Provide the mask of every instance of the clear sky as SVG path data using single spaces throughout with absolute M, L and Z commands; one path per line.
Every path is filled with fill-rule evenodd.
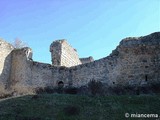
M 67 39 L 70 44 L 75 48 L 76 48 L 80 57 L 84 57 L 93 56 L 96 60 L 105 57 L 111 53 L 116 47 L 123 38 L 130 37 L 136 37 L 145 35 L 149 34 L 153 32 L 160 31 L 160 0 L 0 0 L 0 37 L 11 43 L 17 38 L 22 40 L 27 43 L 33 50 L 33 59 L 40 62 L 51 63 L 51 59 L 49 49 L 50 44 L 53 40 L 62 39 Z

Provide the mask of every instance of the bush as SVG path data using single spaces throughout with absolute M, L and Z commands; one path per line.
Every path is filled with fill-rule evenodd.
M 94 96 L 99 93 L 99 95 L 102 91 L 101 87 L 102 89 L 102 83 L 99 81 L 91 80 L 88 84 L 89 90 L 90 90 L 92 95 Z
M 115 86 L 114 88 L 113 86 L 113 91 L 116 95 L 120 95 L 125 94 L 125 91 L 123 87 L 121 86 Z
M 58 87 L 57 87 L 53 90 L 57 93 L 62 94 L 64 90 L 64 88 Z
M 151 90 L 155 93 L 160 93 L 160 83 L 152 83 L 151 86 Z
M 78 93 L 78 89 L 74 87 L 67 87 L 69 88 L 65 88 L 64 91 L 66 94 L 77 94 Z
M 89 91 L 90 91 L 88 87 L 89 86 L 82 86 L 78 88 L 78 94 L 89 95 Z
M 0 94 L 0 99 L 7 98 L 7 97 L 11 97 L 14 96 L 10 93 L 3 93 L 5 94 Z
M 41 94 L 46 93 L 50 94 L 55 92 L 55 91 L 54 87 L 50 86 L 45 87 L 44 88 L 42 87 L 36 88 L 35 91 L 37 94 Z
M 38 95 L 34 95 L 34 97 L 33 95 L 31 99 L 36 100 L 40 97 Z
M 54 87 L 50 86 L 46 87 L 44 89 L 45 92 L 50 94 L 55 92 L 55 91 Z
M 76 115 L 77 115 L 81 112 L 80 111 L 79 107 L 73 106 L 74 105 L 69 105 L 63 109 L 64 113 L 69 116 Z
M 45 92 L 44 88 L 38 87 L 40 88 L 36 88 L 35 91 L 37 94 L 41 94 Z

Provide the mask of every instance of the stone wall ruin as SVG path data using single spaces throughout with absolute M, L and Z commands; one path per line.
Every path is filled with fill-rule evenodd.
M 81 61 L 79 59 L 76 49 L 75 49 L 71 46 L 68 44 L 66 40 L 59 40 L 55 41 L 51 44 L 50 49 L 52 60 L 52 65 L 59 66 L 64 66 L 68 67 L 75 66 L 81 64 Z
M 78 87 L 85 86 L 92 80 L 101 81 L 106 87 L 123 86 L 148 86 L 152 84 L 160 84 L 160 32 L 156 32 L 146 36 L 138 37 L 126 38 L 122 40 L 115 50 L 108 56 L 104 58 L 97 60 L 84 63 L 78 56 L 76 51 L 64 40 L 56 41 L 51 44 L 50 48 L 52 59 L 52 65 L 33 61 L 32 58 L 32 50 L 29 48 L 15 49 L 9 44 L 4 41 L 0 40 L 0 56 L 1 54 L 0 63 L 0 84 L 6 89 L 10 88 L 12 92 L 16 87 L 14 86 L 19 86 L 29 88 L 45 87 L 50 86 L 56 87 L 62 83 L 66 86 L 71 86 Z

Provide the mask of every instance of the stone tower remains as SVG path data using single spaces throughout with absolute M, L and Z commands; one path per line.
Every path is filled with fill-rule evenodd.
M 63 40 L 57 40 L 52 43 L 50 47 L 51 56 L 52 60 L 52 65 L 57 66 L 64 66 L 68 67 L 75 66 L 81 64 L 81 62 L 78 56 L 76 49 L 75 49 L 70 45 L 68 44 L 66 40 L 62 39 Z

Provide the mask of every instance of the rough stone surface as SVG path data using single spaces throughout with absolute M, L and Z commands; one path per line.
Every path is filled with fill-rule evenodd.
M 155 83 L 160 83 L 160 32 L 156 32 L 146 36 L 140 37 L 135 38 L 135 37 L 123 39 L 117 47 L 110 55 L 104 58 L 95 61 L 89 60 L 89 63 L 85 63 L 80 61 L 76 52 L 72 47 L 68 46 L 67 42 L 63 40 L 57 41 L 52 43 L 50 47 L 53 65 L 36 62 L 32 60 L 32 52 L 30 48 L 17 49 L 13 49 L 7 42 L 1 41 L 0 50 L 0 56 L 1 54 L 0 63 L 0 83 L 3 85 L 9 84 L 8 88 L 9 87 L 13 89 L 15 85 L 16 86 L 24 86 L 30 88 L 44 87 L 48 86 L 52 86 L 57 87 L 59 82 L 63 82 L 65 86 L 72 86 L 79 87 L 87 85 L 91 80 L 101 81 L 104 85 L 109 87 L 116 86 L 140 86 L 149 85 Z
M 80 58 L 81 63 L 83 64 L 93 62 L 94 60 L 92 56 L 85 58 Z
M 80 62 L 76 49 L 72 48 L 73 47 L 69 45 L 66 40 L 59 40 L 55 41 L 51 44 L 50 49 L 52 60 L 52 64 L 56 66 L 64 66 L 68 67 L 75 66 L 81 64 L 81 60 Z
M 6 88 L 8 84 L 10 78 L 11 70 L 11 51 L 13 50 L 13 46 L 10 44 L 1 39 L 0 40 L 0 87 L 2 88 Z

